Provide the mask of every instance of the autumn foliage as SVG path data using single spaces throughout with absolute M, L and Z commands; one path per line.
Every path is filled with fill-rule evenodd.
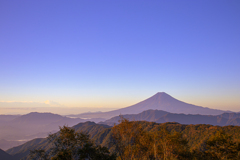
M 102 130 L 100 138 L 105 136 L 102 135 L 112 135 L 110 136 L 106 136 L 104 142 L 108 142 L 107 147 L 97 144 L 92 140 L 90 138 L 89 134 L 81 132 L 76 132 L 73 128 L 65 127 L 60 127 L 60 131 L 54 134 L 49 134 L 48 139 L 50 148 L 46 150 L 42 149 L 31 151 L 31 159 L 46 160 L 239 160 L 240 158 L 239 128 L 230 126 L 222 127 L 207 125 L 183 125 L 173 122 L 158 124 L 153 122 L 137 121 L 130 121 L 121 117 L 120 123 L 106 130 Z
M 187 135 L 184 136 L 182 133 L 175 131 L 171 132 L 168 130 L 166 124 L 153 131 L 148 131 L 143 127 L 141 122 L 131 121 L 121 118 L 119 125 L 115 125 L 112 129 L 112 135 L 115 148 L 115 153 L 117 153 L 119 160 L 200 160 L 204 159 L 208 160 L 225 160 L 229 159 L 234 160 L 240 159 L 240 147 L 239 143 L 235 142 L 231 136 L 222 131 L 218 131 L 210 137 L 203 143 L 202 143 L 200 148 L 189 148 L 189 142 L 187 139 Z

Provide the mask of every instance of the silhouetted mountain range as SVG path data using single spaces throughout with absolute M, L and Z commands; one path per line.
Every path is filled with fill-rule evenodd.
M 12 120 L 18 117 L 20 117 L 20 115 L 0 115 L 0 122 L 4 122 Z
M 182 124 L 206 124 L 222 126 L 231 125 L 240 125 L 240 113 L 224 113 L 220 115 L 215 116 L 207 115 L 202 115 L 196 114 L 198 115 L 188 114 L 181 114 L 171 113 L 159 110 L 148 110 L 142 112 L 138 114 L 132 114 L 120 115 L 123 117 L 132 121 L 145 121 L 161 123 L 170 122 L 176 122 Z M 120 117 L 121 116 L 117 116 L 103 122 L 100 122 L 100 124 L 106 124 L 112 126 L 119 123 Z
M 225 111 L 206 108 L 186 103 L 178 100 L 163 92 L 159 92 L 153 96 L 143 101 L 131 106 L 124 108 L 112 111 L 107 112 L 87 113 L 76 115 L 75 116 L 81 118 L 70 118 L 74 115 L 68 117 L 50 113 L 41 113 L 33 112 L 22 116 L 18 115 L 0 115 L 0 148 L 4 150 L 14 146 L 22 144 L 27 141 L 34 138 L 38 138 L 45 137 L 51 132 L 56 132 L 59 128 L 59 126 L 67 125 L 72 126 L 81 122 L 89 121 L 89 120 L 97 122 L 102 121 L 99 128 L 94 127 L 91 133 L 95 132 L 94 135 L 99 132 L 97 131 L 102 129 L 102 127 L 105 128 L 103 124 L 112 125 L 118 122 L 119 118 L 119 115 L 124 115 L 124 117 L 131 120 L 148 121 L 160 123 L 171 122 L 177 122 L 183 124 L 207 124 L 223 126 L 226 125 L 240 125 L 240 118 L 239 113 L 224 113 Z M 92 119 L 85 119 L 87 118 L 94 118 Z M 86 130 L 91 129 L 87 127 Z M 85 128 L 83 126 L 79 128 Z M 105 121 L 105 119 L 110 119 Z
M 43 149 L 47 149 L 49 146 L 49 145 L 46 138 L 38 138 L 31 140 L 19 146 L 11 148 L 12 149 L 7 150 L 7 153 L 12 155 L 14 158 L 14 160 L 18 160 L 23 158 L 23 157 L 27 158 L 25 157 L 29 154 L 29 150 L 39 149 L 39 148 Z M 102 132 L 106 129 L 111 128 L 110 126 L 102 124 L 97 124 L 93 122 L 87 121 L 89 122 L 80 123 L 72 127 L 78 132 L 82 132 L 91 134 L 91 138 L 93 138 L 98 134 Z
M 20 116 L 12 116 L 0 115 L 0 127 L 1 132 L 0 133 L 0 148 L 4 150 L 14 146 L 19 145 L 29 140 L 34 138 L 45 137 L 51 132 L 56 132 L 59 128 L 59 126 L 68 125 L 68 126 L 72 126 L 79 123 L 79 122 L 83 122 L 87 121 L 79 118 L 70 118 L 50 113 L 41 113 L 33 112 L 28 114 Z
M 231 134 L 236 140 L 240 139 L 240 126 L 226 126 L 222 127 L 202 124 L 194 125 L 185 125 L 171 122 L 159 124 L 160 123 L 142 121 L 133 123 L 141 123 L 143 128 L 148 131 L 155 131 L 165 127 L 170 131 L 176 131 L 182 133 L 188 139 L 190 147 L 194 148 L 201 147 L 204 142 L 212 135 L 217 131 L 222 129 L 227 133 Z M 72 127 L 78 132 L 82 131 L 90 134 L 92 139 L 97 143 L 107 147 L 111 150 L 111 147 L 115 148 L 112 139 L 112 134 L 110 126 L 101 124 L 97 124 L 93 122 L 83 122 L 85 123 L 80 123 Z M 39 149 L 48 149 L 49 145 L 46 138 L 38 138 L 27 142 L 19 146 L 10 149 L 6 151 L 6 152 L 14 157 L 14 160 L 21 160 L 19 159 L 25 160 L 29 159 L 28 155 L 30 150 Z M 148 112 L 153 112 L 152 110 Z
M 228 111 L 225 111 L 198 106 L 186 103 L 176 99 L 169 95 L 164 92 L 159 92 L 153 96 L 143 101 L 131 106 L 125 108 L 119 109 L 113 111 L 96 113 L 85 113 L 77 115 L 76 114 L 77 117 L 88 118 L 105 118 L 107 119 L 122 114 L 137 114 L 150 109 L 156 110 L 161 110 L 172 113 L 194 114 L 207 115 L 218 115 Z
M 14 160 L 14 157 L 6 152 L 0 149 L 0 159 L 3 160 Z

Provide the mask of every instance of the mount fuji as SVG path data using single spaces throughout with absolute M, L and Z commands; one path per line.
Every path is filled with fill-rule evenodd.
M 158 92 L 158 93 L 149 98 L 134 105 L 127 107 L 111 111 L 106 112 L 88 113 L 83 113 L 75 116 L 83 118 L 103 118 L 107 119 L 112 117 L 115 116 L 126 114 L 137 114 L 150 109 L 155 110 L 160 110 L 172 113 L 194 114 L 207 115 L 219 115 L 226 112 L 230 112 L 231 111 L 226 111 L 208 108 L 186 103 L 182 101 L 176 99 L 164 92 Z

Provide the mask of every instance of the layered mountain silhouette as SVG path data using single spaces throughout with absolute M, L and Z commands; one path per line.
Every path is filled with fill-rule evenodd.
M 5 152 L 10 155 L 15 159 L 13 160 L 27 159 L 28 155 L 30 152 L 30 150 L 37 149 L 47 149 L 49 146 L 49 142 L 48 144 L 47 138 L 36 138 L 16 147 L 9 149 Z M 101 124 L 97 124 L 93 122 L 87 121 L 88 122 L 80 123 L 72 127 L 73 128 L 76 130 L 74 131 L 87 133 L 91 136 L 89 137 L 97 141 L 100 141 L 97 137 L 99 137 L 98 135 L 99 133 L 101 138 L 103 136 L 105 135 L 101 133 L 107 129 L 109 131 L 111 127 L 107 125 Z M 95 137 L 97 138 L 95 139 L 93 138 Z M 1 160 L 1 157 L 0 159 Z
M 221 125 L 219 126 L 228 125 L 240 125 L 240 116 L 236 113 L 223 113 L 227 111 L 225 111 L 207 108 L 186 103 L 176 99 L 169 95 L 163 92 L 160 92 L 149 98 L 134 105 L 128 107 L 107 112 L 87 113 L 80 114 L 75 116 L 81 118 L 69 118 L 71 117 L 75 117 L 72 115 L 68 117 L 50 113 L 41 113 L 33 112 L 22 116 L 18 115 L 15 116 L 11 115 L 0 115 L 0 148 L 4 150 L 14 146 L 22 144 L 27 141 L 34 138 L 39 138 L 46 137 L 50 133 L 56 132 L 59 128 L 59 126 L 67 125 L 72 126 L 80 122 L 91 121 L 99 122 L 101 120 L 105 124 L 112 125 L 118 122 L 119 117 L 112 118 L 112 117 L 122 115 L 127 118 L 131 120 L 135 120 L 148 121 L 160 123 L 169 122 L 177 122 L 183 124 L 204 124 Z M 99 132 L 95 127 L 95 133 Z M 104 121 L 109 118 L 111 120 Z M 219 116 L 212 116 L 217 115 Z
M 240 125 L 240 113 L 224 113 L 220 115 L 212 116 L 214 115 L 202 115 L 196 114 L 198 115 L 190 114 L 182 114 L 170 113 L 165 111 L 157 110 L 148 110 L 142 112 L 138 114 L 128 114 L 114 117 L 104 122 L 100 122 L 100 124 L 104 124 L 112 126 L 115 124 L 118 124 L 121 117 L 125 118 L 131 121 L 145 121 L 161 123 L 172 122 L 176 122 L 182 124 L 206 124 L 222 126 L 231 125 Z
M 194 114 L 209 115 L 218 115 L 223 113 L 227 111 L 225 111 L 198 106 L 186 103 L 176 99 L 169 95 L 164 92 L 158 92 L 158 93 L 151 97 L 143 101 L 131 106 L 113 111 L 96 113 L 87 113 L 79 114 L 78 117 L 89 118 L 106 118 L 106 119 L 110 118 L 114 116 L 117 116 L 121 114 L 137 114 L 150 109 L 156 110 L 161 110 L 172 113 Z
M 0 159 L 3 160 L 15 160 L 13 156 L 0 149 Z
M 141 124 L 144 129 L 145 130 L 150 132 L 155 131 L 161 128 L 166 128 L 174 132 L 175 131 L 179 132 L 188 137 L 190 147 L 198 147 L 202 145 L 210 136 L 214 134 L 218 131 L 222 129 L 236 138 L 236 140 L 240 140 L 239 139 L 240 126 L 226 126 L 222 127 L 202 124 L 190 125 L 185 125 L 177 123 L 172 122 L 164 123 L 159 123 L 142 121 L 140 122 L 136 122 Z M 97 124 L 93 122 L 83 122 L 85 123 L 80 123 L 72 127 L 78 132 L 88 133 L 92 139 L 98 144 L 109 148 L 110 150 L 114 148 L 114 145 L 112 139 L 112 134 L 111 127 L 107 125 L 101 124 Z M 48 147 L 52 145 L 48 143 L 47 138 L 38 138 L 27 142 L 19 146 L 10 149 L 6 151 L 9 154 L 16 160 L 24 159 L 25 160 L 30 159 L 28 155 L 30 150 L 37 149 L 48 149 Z M 150 110 L 139 114 L 134 118 L 141 118 L 139 119 L 145 118 L 149 120 L 157 119 L 159 115 L 165 114 L 167 112 L 159 111 L 155 112 L 154 110 Z M 232 115 L 222 114 L 222 117 L 232 117 Z M 154 115 L 155 113 L 155 118 L 149 117 L 147 115 Z M 236 114 L 235 117 L 240 115 Z
M 14 146 L 19 145 L 29 140 L 34 138 L 45 137 L 51 132 L 56 132 L 59 128 L 59 126 L 68 125 L 68 126 L 72 126 L 79 123 L 79 122 L 83 122 L 87 121 L 79 118 L 71 118 L 55 114 L 49 113 L 43 113 L 33 112 L 28 114 L 20 116 L 12 116 L 0 115 L 0 148 L 4 150 L 5 150 Z

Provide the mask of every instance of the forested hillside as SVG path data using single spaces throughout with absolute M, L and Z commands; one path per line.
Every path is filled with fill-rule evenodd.
M 123 118 L 122 123 L 113 127 L 112 128 L 106 125 L 95 124 L 94 122 L 79 123 L 73 127 L 77 132 L 89 133 L 97 145 L 107 146 L 111 153 L 116 153 L 119 159 L 127 159 L 133 157 L 137 158 L 137 155 L 144 155 L 146 159 L 152 159 L 150 158 L 161 159 L 161 157 L 179 157 L 176 159 L 205 159 L 217 157 L 223 153 L 229 156 L 227 158 L 233 159 L 240 158 L 236 156 L 240 149 L 240 126 L 224 126 L 224 127 L 200 124 L 196 125 L 184 125 L 173 122 L 158 124 L 160 123 L 141 121 L 129 121 Z M 7 153 L 11 154 L 17 159 L 24 158 L 22 159 L 27 159 L 27 155 L 29 154 L 29 150 L 36 149 L 48 149 L 50 146 L 46 139 L 37 139 L 26 143 L 23 145 L 8 150 Z M 217 147 L 213 145 L 218 141 L 222 141 L 222 144 L 227 150 L 219 152 Z M 233 155 L 228 155 L 226 152 L 231 152 Z M 166 149 L 169 150 L 169 153 L 164 153 Z M 166 146 L 161 146 L 166 142 Z M 214 152 L 219 153 L 217 156 Z

